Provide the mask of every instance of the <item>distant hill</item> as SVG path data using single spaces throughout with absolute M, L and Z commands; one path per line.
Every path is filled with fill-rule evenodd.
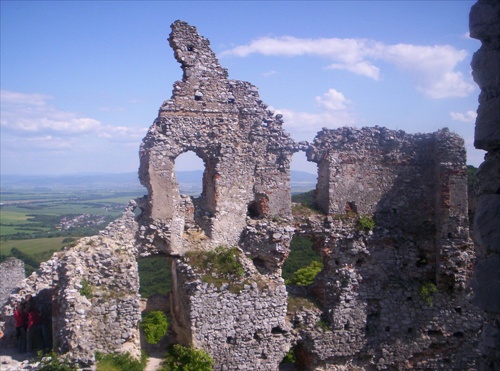
M 95 173 L 88 173 L 61 175 L 2 175 L 0 179 L 0 186 L 3 191 L 10 189 L 101 189 L 127 190 L 144 189 L 141 185 L 138 178 L 138 174 L 134 172 L 128 173 L 107 174 Z M 193 171 L 178 171 L 176 174 L 181 189 L 181 193 L 194 194 L 201 193 L 203 170 L 195 170 Z M 300 171 L 291 171 L 292 182 L 291 182 L 292 192 L 300 192 L 309 190 L 315 188 L 317 175 Z

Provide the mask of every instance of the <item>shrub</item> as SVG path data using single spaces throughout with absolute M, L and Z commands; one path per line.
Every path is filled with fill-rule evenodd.
M 290 252 L 282 267 L 282 276 L 285 281 L 291 278 L 296 271 L 301 268 L 305 267 L 313 261 L 320 261 L 320 257 L 313 249 L 313 241 L 308 237 L 298 235 L 294 235 L 291 241 L 290 248 Z
M 137 360 L 128 353 L 112 353 L 108 354 L 96 353 L 96 361 L 97 359 L 96 371 L 143 371 L 145 368 L 147 362 L 147 358 L 143 352 L 141 360 Z
M 288 285 L 306 286 L 312 284 L 316 276 L 323 268 L 322 262 L 318 261 L 312 261 L 308 266 L 297 270 L 290 279 L 285 282 Z
M 360 229 L 366 231 L 372 231 L 375 226 L 375 222 L 373 218 L 371 216 L 367 215 L 362 215 L 358 218 L 357 222 Z
M 215 362 L 212 357 L 204 351 L 199 349 L 189 348 L 176 344 L 169 348 L 164 362 L 160 371 L 211 371 Z
M 422 300 L 430 306 L 434 305 L 433 304 L 433 296 L 436 291 L 437 293 L 437 288 L 435 284 L 431 282 L 425 282 L 420 288 L 419 293 Z
M 291 364 L 296 363 L 296 360 L 294 352 L 294 348 L 292 347 L 285 356 L 281 362 L 281 364 Z
M 168 321 L 166 315 L 161 311 L 151 311 L 145 315 L 140 325 L 144 333 L 147 343 L 152 344 L 157 344 L 166 333 L 168 326 Z

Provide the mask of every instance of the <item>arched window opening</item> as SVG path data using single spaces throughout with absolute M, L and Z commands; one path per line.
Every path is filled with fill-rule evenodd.
M 201 195 L 203 188 L 202 177 L 203 179 L 203 170 L 205 166 L 202 159 L 193 152 L 189 151 L 178 156 L 175 161 L 175 173 L 177 181 L 179 185 L 179 190 L 181 194 L 197 197 Z

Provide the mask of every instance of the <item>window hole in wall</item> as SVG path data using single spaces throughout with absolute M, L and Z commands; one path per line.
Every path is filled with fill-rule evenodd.
M 269 208 L 268 204 L 269 200 L 268 196 L 263 194 L 257 194 L 254 200 L 248 204 L 247 210 L 247 214 L 250 218 L 255 219 L 260 219 L 265 217 L 269 212 Z
M 274 334 L 284 334 L 288 331 L 283 330 L 281 327 L 277 326 L 278 327 L 274 327 L 271 329 L 271 333 Z
M 349 213 L 353 213 L 357 214 L 358 212 L 356 204 L 354 201 L 350 201 L 352 202 L 347 202 L 345 206 L 345 212 L 349 214 Z
M 441 336 L 442 334 L 443 333 L 439 330 L 428 330 L 427 333 L 429 336 Z
M 252 261 L 256 269 L 262 274 L 268 273 L 267 272 L 267 270 L 265 261 L 262 259 L 257 257 L 253 259 L 252 260 Z
M 316 163 L 307 161 L 306 156 L 304 152 L 297 152 L 292 155 L 290 166 L 291 174 L 291 187 L 292 195 L 296 194 L 307 193 L 315 190 L 317 182 L 317 177 L 318 171 Z
M 172 283 L 172 276 L 170 267 L 171 261 L 164 255 L 157 255 L 153 256 L 150 256 L 137 259 L 140 285 L 139 288 L 139 293 L 141 297 L 146 299 L 155 295 L 159 295 L 165 298 L 167 293 L 171 291 Z
M 282 276 L 286 283 L 295 280 L 296 272 L 301 269 L 305 269 L 315 262 L 322 262 L 321 257 L 313 250 L 314 242 L 309 236 L 301 235 L 294 235 L 290 244 L 290 252 L 285 262 L 282 267 Z
M 203 184 L 202 179 L 205 166 L 203 160 L 192 151 L 188 151 L 179 155 L 175 160 L 175 171 L 176 179 L 179 185 L 179 190 L 181 194 L 197 197 L 200 196 L 203 190 Z

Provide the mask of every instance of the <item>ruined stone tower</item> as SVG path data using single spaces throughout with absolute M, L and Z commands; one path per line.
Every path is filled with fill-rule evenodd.
M 258 217 L 281 215 L 290 216 L 290 160 L 294 150 L 294 143 L 283 130 L 281 116 L 275 116 L 261 101 L 256 87 L 248 83 L 228 79 L 227 71 L 220 66 L 206 39 L 197 34 L 195 28 L 184 22 L 176 21 L 173 25 L 169 42 L 183 71 L 183 80 L 175 83 L 172 98 L 161 105 L 158 116 L 143 142 L 140 152 L 140 180 L 149 192 L 147 212 L 164 235 L 165 251 L 172 253 L 182 253 L 186 248 L 183 238 L 186 217 L 194 222 L 206 237 L 208 246 L 227 245 L 236 245 L 246 224 L 245 220 L 248 213 Z M 181 153 L 192 151 L 203 160 L 205 167 L 203 178 L 203 192 L 192 208 L 187 208 L 180 197 L 174 171 L 175 160 Z

